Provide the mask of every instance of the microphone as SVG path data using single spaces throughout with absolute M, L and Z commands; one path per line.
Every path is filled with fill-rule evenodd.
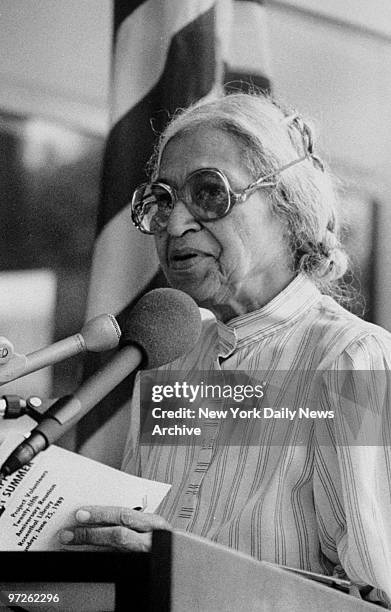
M 0 365 L 4 365 L 8 363 L 12 357 L 14 353 L 14 348 L 12 344 L 8 339 L 4 337 L 0 337 Z
M 201 318 L 199 310 L 193 299 L 185 293 L 174 289 L 165 288 L 154 290 L 144 295 L 137 303 L 124 327 L 122 346 L 111 361 L 88 378 L 74 394 L 60 399 L 50 407 L 37 427 L 32 430 L 29 437 L 15 448 L 0 469 L 0 481 L 33 459 L 36 455 L 62 436 L 100 401 L 141 364 L 146 368 L 153 369 L 177 359 L 193 348 L 201 335 Z
M 104 351 L 117 347 L 119 343 L 121 335 L 121 331 L 115 317 L 109 314 L 102 314 L 88 321 L 83 327 L 81 332 L 48 346 L 26 355 L 13 354 L 11 359 L 3 365 L 0 365 L 0 386 L 14 380 L 47 366 L 53 365 L 68 358 L 87 351 L 91 351 L 95 352 Z M 4 342 L 1 345 L 5 351 L 6 347 Z

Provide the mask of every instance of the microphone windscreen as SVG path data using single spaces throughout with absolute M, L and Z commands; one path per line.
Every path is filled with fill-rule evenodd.
M 160 288 L 151 291 L 144 295 L 136 304 L 122 328 L 123 333 L 122 342 L 126 344 L 135 343 L 142 348 L 146 356 L 147 362 L 145 366 L 150 370 L 173 361 L 191 350 L 199 339 L 201 332 L 201 318 L 198 306 L 190 296 L 179 290 L 168 288 Z

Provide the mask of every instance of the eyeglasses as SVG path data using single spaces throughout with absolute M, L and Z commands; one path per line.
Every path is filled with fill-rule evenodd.
M 171 213 L 176 203 L 179 199 L 184 202 L 187 208 L 196 221 L 206 222 L 220 219 L 228 215 L 236 204 L 245 202 L 250 195 L 260 188 L 276 186 L 276 177 L 282 172 L 306 159 L 308 155 L 306 154 L 249 184 L 246 188 L 236 193 L 231 188 L 228 180 L 223 172 L 215 168 L 201 168 L 188 175 L 182 188 L 178 190 L 163 182 L 144 183 L 135 189 L 131 204 L 131 215 L 134 225 L 142 232 L 148 234 L 156 234 L 165 230 L 168 224 Z

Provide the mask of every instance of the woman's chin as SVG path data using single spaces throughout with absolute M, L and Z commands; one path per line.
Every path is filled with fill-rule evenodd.
M 212 276 L 204 276 L 180 274 L 169 274 L 168 279 L 171 286 L 186 293 L 192 297 L 199 306 L 207 308 L 206 303 L 213 304 L 214 300 L 213 296 L 217 295 L 220 286 Z

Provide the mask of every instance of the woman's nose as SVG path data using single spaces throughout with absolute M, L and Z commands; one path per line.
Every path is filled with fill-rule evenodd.
M 175 204 L 168 221 L 167 228 L 168 233 L 173 236 L 180 236 L 190 230 L 196 231 L 200 229 L 200 224 L 193 216 L 185 204 L 182 200 L 178 200 Z

